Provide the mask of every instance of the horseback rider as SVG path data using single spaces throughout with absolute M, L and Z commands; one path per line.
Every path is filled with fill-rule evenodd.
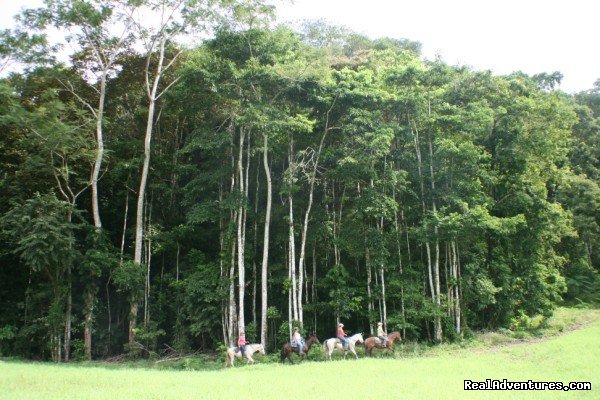
M 238 339 L 238 347 L 241 353 L 242 359 L 244 356 L 245 348 L 246 344 L 246 340 L 244 331 L 240 331 Z
M 380 340 L 381 340 L 382 346 L 382 347 L 386 347 L 387 342 L 388 338 L 388 334 L 384 331 L 382 322 L 378 322 L 377 327 L 377 335 Z
M 304 354 L 303 348 L 304 346 L 304 341 L 301 335 L 298 327 L 297 327 L 293 329 L 295 330 L 294 331 L 292 339 L 292 343 L 296 343 L 298 347 L 298 355 L 303 356 Z
M 342 343 L 344 350 L 348 350 L 348 339 L 346 338 L 347 334 L 345 333 L 343 328 L 344 326 L 343 322 L 338 324 L 337 333 L 337 337 Z

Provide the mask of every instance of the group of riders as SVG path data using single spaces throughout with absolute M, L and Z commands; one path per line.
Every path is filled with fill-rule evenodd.
M 306 343 L 303 337 L 301 336 L 299 328 L 295 327 L 293 331 L 291 346 L 297 349 L 300 356 L 304 356 L 304 348 Z M 349 343 L 345 332 L 343 323 L 339 323 L 337 329 L 337 337 L 342 344 L 344 350 L 348 350 Z M 383 328 L 382 322 L 378 322 L 377 327 L 377 336 L 381 341 L 382 348 L 387 346 L 388 335 Z M 240 331 L 237 344 L 243 358 L 246 344 L 245 331 Z
M 339 322 L 337 330 L 337 337 L 342 343 L 344 350 L 348 350 L 348 342 L 347 335 L 344 331 L 344 324 Z M 387 346 L 388 335 L 383 328 L 382 322 L 377 322 L 377 336 L 381 341 L 382 348 Z

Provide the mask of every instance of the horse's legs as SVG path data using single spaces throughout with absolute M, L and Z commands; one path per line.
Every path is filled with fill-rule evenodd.
M 354 347 L 353 346 L 350 350 L 354 355 L 357 360 L 358 358 L 358 357 Z

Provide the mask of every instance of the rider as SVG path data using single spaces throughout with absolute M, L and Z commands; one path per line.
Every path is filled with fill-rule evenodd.
M 244 357 L 245 348 L 246 344 L 246 340 L 244 331 L 240 331 L 238 339 L 238 347 L 240 350 L 242 358 Z
M 304 355 L 304 351 L 303 349 L 304 345 L 304 341 L 301 335 L 298 327 L 296 327 L 293 334 L 292 341 L 296 343 L 298 347 L 298 353 L 300 356 Z
M 380 339 L 382 343 L 382 347 L 386 347 L 388 336 L 386 332 L 384 331 L 382 322 L 378 322 L 377 326 L 377 335 L 379 339 Z
M 345 337 L 347 336 L 343 329 L 344 325 L 343 323 L 339 323 L 338 325 L 337 332 L 337 338 L 342 342 L 344 350 L 348 350 L 348 339 Z

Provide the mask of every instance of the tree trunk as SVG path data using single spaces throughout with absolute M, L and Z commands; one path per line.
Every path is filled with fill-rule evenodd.
M 67 270 L 67 287 L 66 302 L 65 321 L 64 344 L 64 361 L 68 362 L 70 358 L 71 329 L 72 307 L 72 289 L 71 264 L 69 260 L 69 264 Z
M 374 309 L 371 286 L 372 282 L 372 273 L 371 268 L 370 253 L 367 241 L 366 235 L 364 236 L 365 246 L 365 259 L 367 275 L 367 285 L 368 307 L 368 315 L 370 334 L 373 335 L 374 331 L 373 326 L 373 322 L 372 318 Z
M 289 257 L 288 262 L 289 274 L 291 282 L 291 288 L 292 320 L 299 320 L 298 311 L 297 281 L 296 279 L 295 246 L 294 218 L 293 209 L 293 199 L 292 188 L 294 181 L 295 169 L 293 141 L 293 137 L 290 133 L 288 155 L 289 180 L 288 203 L 289 207 L 288 214 L 288 233 Z
M 104 152 L 103 133 L 103 118 L 105 102 L 107 70 L 104 70 L 100 80 L 100 85 L 98 107 L 96 114 L 96 140 L 97 144 L 95 161 L 93 166 L 91 184 L 92 210 L 94 225 L 97 230 L 101 230 L 102 226 L 99 210 L 98 197 L 98 181 L 103 159 Z
M 431 248 L 429 240 L 426 240 L 425 244 L 427 257 L 428 276 L 428 280 L 432 301 L 437 307 L 439 306 L 437 292 L 437 280 L 435 285 L 434 282 L 434 275 L 437 275 L 439 280 L 439 271 L 438 267 L 439 259 L 439 245 L 437 241 L 437 227 L 435 228 L 436 234 L 436 246 L 438 257 L 436 258 L 435 273 L 432 264 Z M 415 122 L 413 120 L 411 130 L 413 134 L 414 140 L 415 151 L 417 159 L 417 164 L 421 193 L 421 199 L 423 214 L 425 217 L 426 210 L 424 188 L 424 183 L 422 169 L 422 160 L 420 146 L 419 133 Z M 434 318 L 435 332 L 435 340 L 441 340 L 441 321 L 438 315 Z
M 235 273 L 236 245 L 236 241 L 232 240 L 231 243 L 231 256 L 229 274 L 229 303 L 228 326 L 229 330 L 228 335 L 230 344 L 235 343 L 236 323 L 236 312 L 237 314 L 235 295 Z M 237 214 L 234 213 L 234 221 Z
M 244 331 L 245 327 L 244 310 L 245 286 L 245 263 L 244 265 L 245 247 L 244 239 L 245 235 L 244 230 L 245 220 L 244 215 L 245 208 L 243 203 L 240 203 L 238 210 L 237 237 L 238 279 L 238 310 L 239 314 L 238 319 L 238 331 Z M 239 144 L 238 171 L 238 187 L 241 195 L 246 194 L 243 163 L 243 156 L 245 133 L 245 129 L 240 129 Z
M 268 298 L 268 288 L 267 284 L 268 270 L 268 266 L 270 230 L 270 224 L 272 201 L 272 185 L 271 174 L 268 162 L 268 137 L 265 133 L 264 138 L 263 163 L 267 185 L 267 201 L 265 215 L 265 221 L 263 243 L 262 270 L 261 273 L 261 343 L 264 347 L 267 343 L 267 320 Z
M 302 272 L 305 266 L 305 254 L 307 235 L 307 231 L 311 209 L 312 208 L 314 193 L 314 189 L 320 156 L 329 130 L 329 115 L 338 97 L 336 97 L 327 113 L 325 128 L 322 135 L 317 152 L 314 157 L 312 173 L 310 175 L 310 181 L 309 198 L 302 229 L 299 264 L 298 264 L 300 273 L 298 285 L 299 289 L 298 314 L 300 322 L 303 323 L 303 308 L 302 304 L 303 284 L 303 274 Z
M 149 103 L 144 145 L 144 160 L 139 187 L 136 214 L 136 230 L 134 250 L 134 264 L 141 265 L 142 258 L 143 236 L 144 223 L 143 219 L 144 215 L 144 204 L 150 163 L 152 135 L 154 123 L 154 118 L 158 87 L 161 78 L 164 59 L 165 57 L 165 40 L 160 40 L 158 62 L 153 83 L 151 89 L 148 79 L 151 54 L 148 54 L 146 68 L 146 86 Z M 138 310 L 137 297 L 134 293 L 132 296 L 132 303 L 130 308 L 129 337 L 130 344 L 135 341 L 135 330 L 137 319 L 137 312 Z
M 96 288 L 91 284 L 87 289 L 86 298 L 85 311 L 84 334 L 84 347 L 85 355 L 87 360 L 92 360 L 92 330 L 93 316 L 95 297 L 95 292 Z
M 434 328 L 435 338 L 438 342 L 442 340 L 442 331 L 441 318 L 439 314 L 441 307 L 441 296 L 440 273 L 440 260 L 439 237 L 437 222 L 434 226 L 435 248 L 436 253 L 435 256 L 434 272 L 435 294 L 435 302 L 438 313 L 434 320 Z M 430 134 L 428 137 L 430 164 L 430 169 L 432 208 L 433 213 L 436 214 L 437 210 L 435 198 L 435 181 L 433 163 L 434 162 L 433 155 L 432 135 Z
M 66 275 L 67 283 L 66 305 L 65 318 L 64 347 L 64 361 L 68 362 L 70 358 L 71 333 L 72 305 L 72 259 L 70 254 L 67 263 L 67 277 Z M 67 221 L 70 225 L 72 221 L 72 210 L 75 206 L 75 201 L 74 198 L 69 210 L 67 213 Z M 71 249 L 71 244 L 69 244 L 69 249 Z M 60 356 L 58 359 L 60 360 Z

